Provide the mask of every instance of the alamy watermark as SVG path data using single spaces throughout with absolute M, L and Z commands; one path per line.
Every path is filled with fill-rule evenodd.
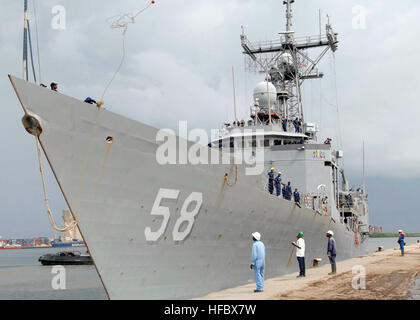
M 366 269 L 361 265 L 354 265 L 352 269 L 352 273 L 356 275 L 352 279 L 352 288 L 356 290 L 365 290 L 366 288 Z
M 352 25 L 353 29 L 358 30 L 362 30 L 366 29 L 366 23 L 367 11 L 366 7 L 365 7 L 361 5 L 357 5 L 352 8 L 353 19 L 352 20 Z
M 65 266 L 56 265 L 52 267 L 51 273 L 56 275 L 52 277 L 51 284 L 51 285 L 54 290 L 65 290 L 66 288 L 66 271 L 64 267 Z
M 235 128 L 230 131 L 228 137 L 214 138 L 210 149 L 208 146 L 209 138 L 206 130 L 197 128 L 193 129 L 188 133 L 187 121 L 179 121 L 179 131 L 177 136 L 173 129 L 162 129 L 157 132 L 156 141 L 159 145 L 156 152 L 156 160 L 159 165 L 178 164 L 188 164 L 192 165 L 207 164 L 234 164 L 238 165 L 245 164 L 245 175 L 258 175 L 262 173 L 264 169 L 264 129 L 258 129 L 257 130 L 242 128 L 244 129 Z M 216 129 L 211 129 L 211 137 L 217 137 L 220 131 Z
M 57 5 L 52 8 L 51 12 L 53 15 L 52 22 L 51 20 L 51 25 L 52 29 L 57 30 L 65 30 L 66 28 L 66 10 L 64 6 L 61 5 Z

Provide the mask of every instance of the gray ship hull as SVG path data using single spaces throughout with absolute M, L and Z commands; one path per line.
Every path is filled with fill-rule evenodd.
M 338 261 L 365 253 L 363 243 L 358 247 L 354 244 L 354 233 L 338 222 L 306 208 L 299 208 L 291 202 L 270 195 L 262 189 L 262 176 L 245 176 L 243 166 L 239 166 L 238 182 L 231 188 L 224 183 L 224 175 L 227 171 L 231 180 L 235 175 L 234 165 L 159 165 L 156 160 L 156 129 L 97 107 L 12 77 L 12 82 L 25 111 L 39 119 L 43 129 L 40 139 L 42 147 L 72 213 L 78 222 L 80 230 L 110 298 L 115 299 L 186 299 L 199 297 L 217 291 L 254 281 L 252 272 L 249 268 L 252 242 L 250 233 L 256 231 L 260 232 L 267 249 L 266 266 L 266 279 L 296 270 L 296 258 L 289 269 L 285 269 L 291 250 L 291 241 L 295 241 L 297 232 L 305 232 L 307 266 L 315 258 L 320 257 L 327 261 L 325 232 L 330 229 L 334 231 L 338 249 Z M 189 226 L 187 222 L 175 228 L 186 200 L 193 193 L 202 195 L 202 205 L 194 219 L 188 236 L 180 241 L 174 241 L 175 229 L 182 233 Z M 157 205 L 169 208 L 169 222 L 158 239 L 153 241 L 147 241 L 146 228 L 154 232 L 162 226 L 163 218 L 158 215 L 151 215 L 161 189 L 180 191 L 176 199 L 162 199 Z M 106 143 L 107 137 L 113 137 L 113 144 Z

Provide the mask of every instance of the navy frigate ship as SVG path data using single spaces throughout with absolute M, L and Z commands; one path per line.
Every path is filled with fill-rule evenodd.
M 285 0 L 287 28 L 276 41 L 251 43 L 242 31 L 241 44 L 249 64 L 264 74 L 264 81 L 256 86 L 248 120 L 225 126 L 207 146 L 198 146 L 175 135 L 176 146 L 195 147 L 199 153 L 215 155 L 217 159 L 235 160 L 241 155 L 251 161 L 242 163 L 227 161 L 220 164 L 190 163 L 160 164 L 157 158 L 160 148 L 172 138 L 156 139 L 162 132 L 150 126 L 13 76 L 8 76 L 24 111 L 23 124 L 28 133 L 36 136 L 84 240 L 109 297 L 113 299 L 190 299 L 253 281 L 253 274 L 249 269 L 250 260 L 251 232 L 259 231 L 267 248 L 266 279 L 284 274 L 291 249 L 290 243 L 299 231 L 304 232 L 307 244 L 306 253 L 307 265 L 315 258 L 326 258 L 326 230 L 334 230 L 340 260 L 363 254 L 368 233 L 369 215 L 365 190 L 351 191 L 339 163 L 344 152 L 332 148 L 331 144 L 317 142 L 317 126 L 306 121 L 302 101 L 301 88 L 305 81 L 324 76 L 315 67 L 328 50 L 337 51 L 338 39 L 330 24 L 326 24 L 326 34 L 312 37 L 295 38 L 292 28 L 292 0 Z M 282 172 L 283 182 L 291 181 L 301 194 L 300 205 L 267 191 L 267 173 L 271 167 Z M 310 58 L 312 48 L 323 48 L 318 57 Z M 257 174 L 248 174 L 246 170 L 261 167 Z M 293 120 L 301 119 L 301 124 L 295 129 Z

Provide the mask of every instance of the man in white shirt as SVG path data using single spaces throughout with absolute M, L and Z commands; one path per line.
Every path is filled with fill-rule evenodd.
M 296 277 L 305 277 L 305 262 L 304 258 L 305 254 L 305 242 L 303 238 L 303 232 L 299 232 L 297 236 L 297 241 L 292 243 L 297 249 L 297 250 L 296 254 L 299 265 L 300 272 L 298 276 Z

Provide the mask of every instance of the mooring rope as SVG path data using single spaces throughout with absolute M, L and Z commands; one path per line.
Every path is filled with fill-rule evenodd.
M 77 226 L 77 222 L 74 220 L 67 226 L 63 228 L 59 228 L 56 224 L 52 215 L 52 213 L 49 204 L 49 198 L 47 197 L 47 193 L 45 179 L 42 165 L 42 161 L 40 148 L 39 135 L 35 135 L 36 140 L 36 144 L 38 157 L 39 165 L 41 176 L 43 189 L 45 205 L 48 215 L 51 224 L 54 229 L 59 232 L 64 232 L 72 229 Z
M 152 0 L 147 6 L 139 11 L 134 15 L 129 13 L 116 15 L 111 17 L 106 20 L 112 29 L 123 29 L 122 36 L 123 36 L 122 47 L 122 55 L 120 63 L 118 67 L 113 76 L 106 86 L 101 97 L 100 101 L 103 102 L 106 93 L 113 82 L 115 78 L 120 71 L 125 60 L 126 52 L 125 42 L 126 38 L 126 33 L 128 29 L 128 25 L 131 23 L 134 24 L 136 17 L 151 7 L 156 1 Z
M 235 186 L 238 180 L 238 166 L 236 163 L 235 168 L 235 178 L 234 182 L 230 184 L 229 181 L 228 177 L 228 173 L 225 174 L 224 179 L 225 184 L 229 186 L 230 187 L 231 187 Z

